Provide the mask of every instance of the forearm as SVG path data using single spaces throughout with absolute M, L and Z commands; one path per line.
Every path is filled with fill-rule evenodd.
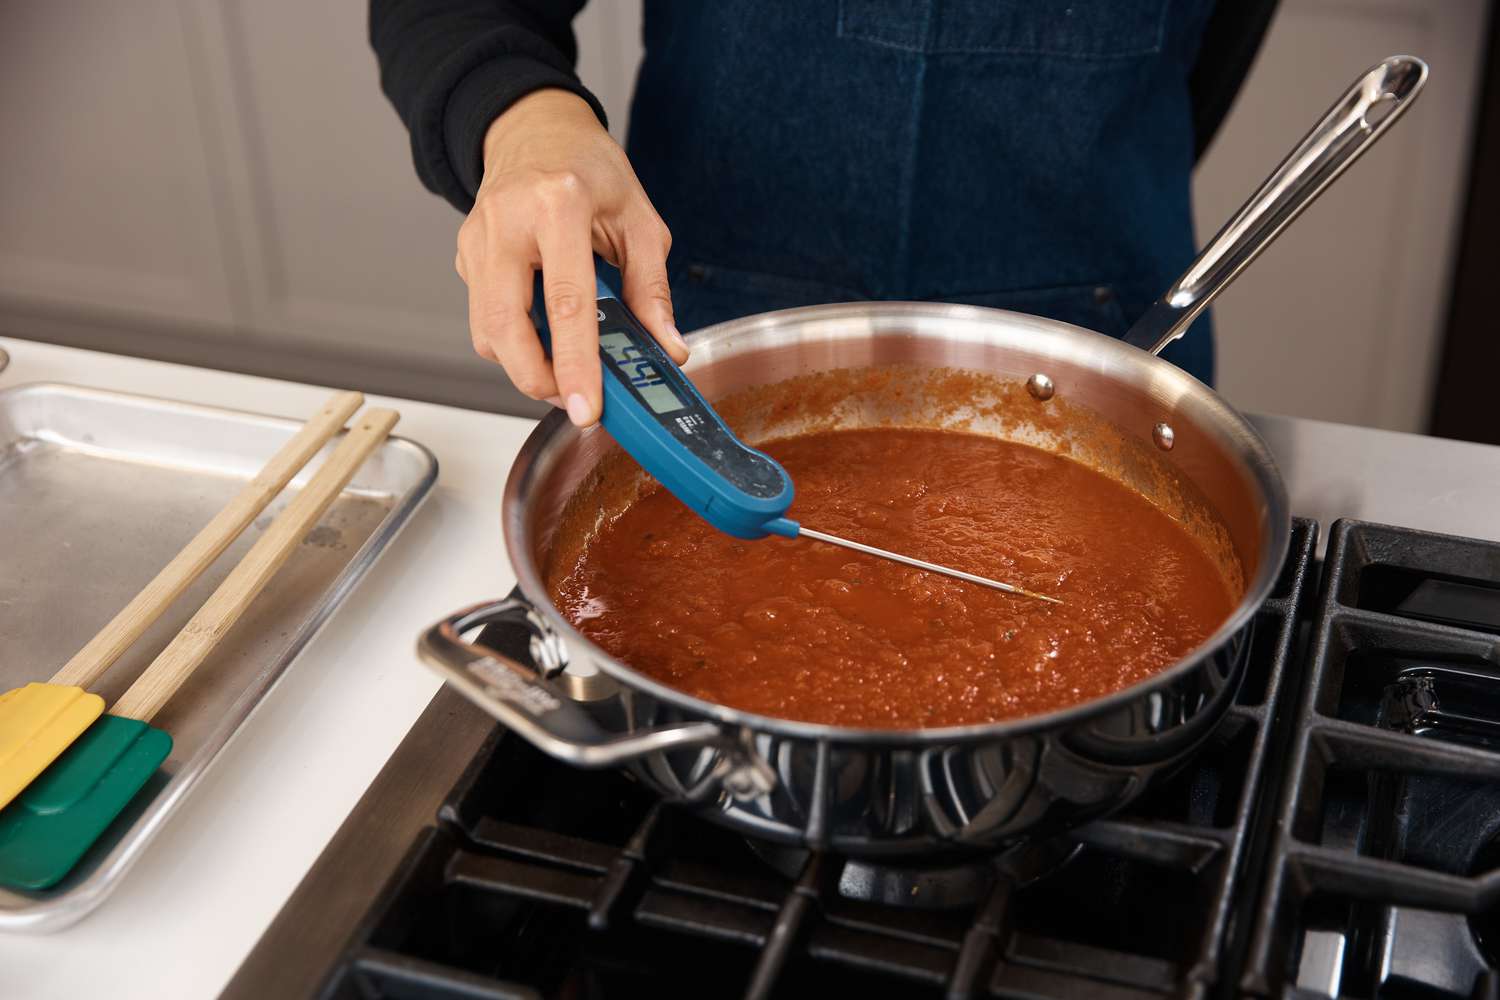
M 587 101 L 602 122 L 605 116 L 597 99 L 582 86 L 573 70 L 577 49 L 570 24 L 584 0 L 370 0 L 370 37 L 380 68 L 382 87 L 410 132 L 413 157 L 422 183 L 464 212 L 471 207 L 482 176 L 484 138 L 491 123 L 513 103 L 531 92 L 548 87 L 570 91 Z

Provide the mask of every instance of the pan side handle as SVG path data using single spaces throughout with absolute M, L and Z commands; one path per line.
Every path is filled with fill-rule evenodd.
M 527 628 L 536 639 L 543 636 L 523 598 L 512 597 L 463 609 L 430 627 L 417 641 L 419 659 L 470 700 L 542 752 L 574 766 L 586 768 L 616 767 L 646 756 L 673 750 L 710 747 L 721 751 L 719 760 L 684 797 L 697 800 L 719 786 L 736 799 L 754 798 L 769 792 L 775 781 L 773 772 L 715 723 L 703 720 L 661 726 L 619 735 L 609 733 L 561 689 L 528 666 L 491 649 L 467 641 L 463 634 L 496 622 Z
M 1402 115 L 1421 90 L 1428 76 L 1428 65 L 1415 57 L 1399 55 L 1387 58 L 1369 70 L 1349 88 L 1204 249 L 1184 273 L 1123 337 L 1126 342 L 1155 355 L 1184 334 L 1191 323 L 1279 234 Z

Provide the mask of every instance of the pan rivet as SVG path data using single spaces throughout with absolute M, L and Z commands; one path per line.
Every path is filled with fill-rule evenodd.
M 1158 447 L 1165 451 L 1170 451 L 1175 446 L 1175 434 L 1171 426 L 1165 423 L 1157 423 L 1153 429 L 1153 439 Z
M 1035 373 L 1027 381 L 1027 389 L 1033 397 L 1040 401 L 1046 401 L 1053 397 L 1056 388 L 1050 377 L 1042 373 Z

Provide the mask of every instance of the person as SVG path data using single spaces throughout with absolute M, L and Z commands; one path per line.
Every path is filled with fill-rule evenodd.
M 408 130 L 421 182 L 468 215 L 459 230 L 456 269 L 467 284 L 473 349 L 502 366 L 521 393 L 562 406 L 580 427 L 596 422 L 602 405 L 594 294 L 595 254 L 614 267 L 623 299 L 676 361 L 688 357 L 682 332 L 750 313 L 831 301 L 898 299 L 970 303 L 1040 314 L 1120 337 L 1195 253 L 1189 188 L 1192 168 L 1238 90 L 1275 7 L 1272 0 L 941 0 L 826 0 L 714 2 L 644 0 L 642 58 L 624 151 L 610 138 L 601 104 L 575 75 L 576 42 L 570 25 L 583 0 L 371 0 L 368 24 L 385 91 Z M 1206 317 L 1163 355 L 1207 383 L 1213 379 L 1213 345 Z M 532 320 L 544 314 L 553 347 L 549 363 Z

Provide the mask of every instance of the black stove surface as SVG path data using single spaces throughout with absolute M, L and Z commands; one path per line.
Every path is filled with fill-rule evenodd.
M 822 990 L 882 996 L 1145 998 L 1167 996 L 1497 998 L 1500 962 L 1500 545 L 1353 522 L 1335 524 L 1319 588 L 1314 525 L 1298 521 L 1288 565 L 1257 622 L 1251 668 L 1237 704 L 1199 758 L 1128 811 L 1051 840 L 976 859 L 894 868 L 758 845 L 656 799 L 619 773 L 573 771 L 496 729 L 386 885 L 322 983 L 328 999 L 427 997 L 803 996 Z
M 1277 824 L 1264 880 L 1265 892 L 1242 985 L 1248 992 L 1305 996 L 1458 998 L 1498 996 L 1500 947 L 1500 545 L 1356 522 L 1341 522 L 1333 528 Z

